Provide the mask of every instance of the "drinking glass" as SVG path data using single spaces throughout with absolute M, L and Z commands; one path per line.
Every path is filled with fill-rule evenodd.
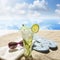
M 23 40 L 24 52 L 24 56 L 27 57 L 31 56 L 32 48 L 33 35 L 33 34 L 30 28 L 24 27 L 24 25 L 21 31 Z

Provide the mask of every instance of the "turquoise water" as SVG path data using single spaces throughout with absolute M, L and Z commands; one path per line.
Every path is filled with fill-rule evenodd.
M 23 20 L 0 20 L 0 31 L 1 29 L 14 30 L 19 30 L 21 28 L 22 24 L 24 24 L 28 26 L 29 27 L 33 26 L 31 25 L 35 23 L 36 23 L 40 25 L 40 29 L 43 30 L 60 30 L 60 24 L 59 20 L 50 20 L 46 19 L 48 20 L 44 20 L 41 22 L 36 20 L 36 21 L 31 22 L 30 20 L 26 20 L 22 21 Z

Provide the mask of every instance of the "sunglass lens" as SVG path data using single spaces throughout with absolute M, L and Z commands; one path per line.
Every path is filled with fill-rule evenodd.
M 15 49 L 17 47 L 17 43 L 15 42 L 12 42 L 8 43 L 9 48 L 11 49 Z

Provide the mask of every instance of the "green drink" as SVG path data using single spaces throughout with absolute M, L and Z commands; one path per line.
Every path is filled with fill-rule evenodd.
M 30 28 L 28 28 L 24 26 L 23 26 L 21 31 L 23 40 L 24 50 L 24 55 L 27 57 L 31 56 L 32 48 L 32 46 L 33 34 Z
M 33 24 L 31 28 L 27 28 L 27 27 L 23 25 L 21 29 L 22 36 L 23 40 L 24 52 L 25 60 L 33 60 L 32 57 L 31 53 L 32 51 L 32 45 L 33 39 L 33 35 L 39 31 L 39 25 L 37 24 Z

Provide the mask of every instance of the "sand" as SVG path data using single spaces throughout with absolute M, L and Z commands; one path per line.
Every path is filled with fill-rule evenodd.
M 40 37 L 41 36 L 45 38 L 53 40 L 57 43 L 58 49 L 54 51 L 50 50 L 50 52 L 48 53 L 43 53 L 35 51 L 32 51 L 32 56 L 34 60 L 60 60 L 60 30 L 53 30 L 55 31 L 51 30 L 50 31 L 48 30 L 43 30 L 38 33 Z M 5 35 L 0 37 L 0 47 L 3 46 L 8 45 L 8 42 L 18 40 L 16 39 L 21 37 L 21 36 L 20 32 L 15 32 L 17 33 L 13 33 Z M 18 60 L 24 60 L 23 56 L 21 59 Z

